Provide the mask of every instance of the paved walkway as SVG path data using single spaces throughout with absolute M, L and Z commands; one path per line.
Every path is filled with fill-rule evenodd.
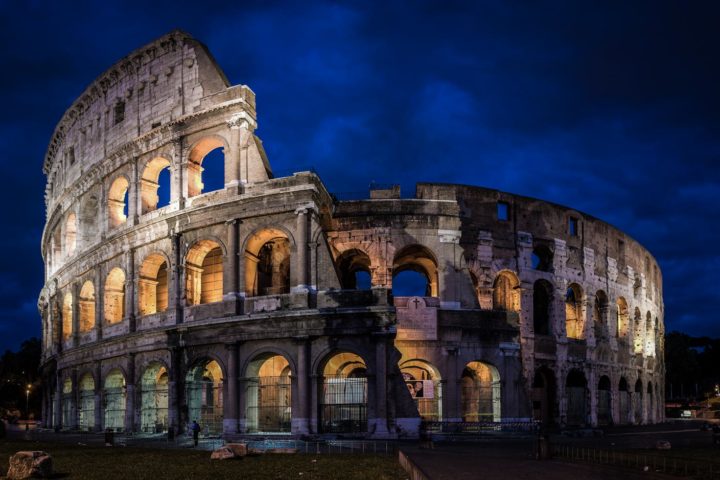
M 509 480 L 520 479 L 576 480 L 633 479 L 665 479 L 673 477 L 646 472 L 602 466 L 565 462 L 558 460 L 539 461 L 534 458 L 532 451 L 532 440 L 501 440 L 497 441 L 459 444 L 448 443 L 436 445 L 434 450 L 422 449 L 415 446 L 402 447 L 407 456 L 433 480 L 460 480 L 493 479 Z

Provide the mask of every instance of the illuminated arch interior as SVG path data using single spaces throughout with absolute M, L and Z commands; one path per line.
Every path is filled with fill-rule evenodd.
M 155 253 L 145 258 L 140 268 L 138 286 L 138 309 L 141 315 L 148 315 L 166 311 L 168 306 L 168 267 L 167 262 L 162 255 Z
M 248 296 L 271 295 L 289 293 L 290 287 L 290 268 L 291 258 L 290 251 L 291 247 L 288 236 L 281 230 L 273 228 L 267 228 L 255 233 L 248 239 L 245 252 L 245 268 L 246 292 Z
M 169 188 L 169 185 L 161 185 L 160 179 L 167 169 L 169 173 L 170 161 L 162 157 L 156 157 L 149 161 L 146 165 L 140 180 L 140 193 L 142 209 L 143 214 L 153 211 L 165 205 L 159 205 L 160 198 L 158 194 L 160 188 Z M 168 192 L 163 196 L 169 198 Z
M 83 285 L 80 291 L 79 304 L 79 329 L 80 333 L 85 333 L 91 331 L 95 325 L 95 317 L 96 313 L 95 308 L 95 289 L 93 283 L 90 281 L 86 281 Z
M 223 301 L 223 253 L 219 244 L 211 240 L 200 240 L 188 251 L 185 264 L 186 268 L 186 297 L 188 305 L 197 305 Z
M 291 370 L 288 362 L 283 356 L 275 354 L 264 354 L 255 358 L 249 365 L 247 371 L 247 398 L 246 415 L 249 432 L 290 432 L 292 416 L 291 387 Z
M 125 315 L 125 274 L 122 269 L 115 267 L 110 272 L 106 278 L 104 289 L 104 312 L 105 322 L 110 325 L 118 323 L 122 321 Z

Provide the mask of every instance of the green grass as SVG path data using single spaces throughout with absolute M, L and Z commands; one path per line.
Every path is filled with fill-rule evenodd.
M 235 478 L 250 479 L 289 479 L 308 480 L 339 479 L 343 480 L 366 479 L 390 480 L 408 478 L 398 463 L 396 456 L 350 454 L 330 455 L 265 455 L 245 458 L 238 460 L 210 461 L 210 452 L 187 449 L 151 449 L 127 447 L 100 447 L 80 446 L 58 443 L 10 442 L 0 441 L 0 475 L 7 474 L 9 456 L 20 450 L 43 450 L 52 455 L 57 478 L 67 478 L 109 480 L 116 479 L 190 479 L 194 480 Z

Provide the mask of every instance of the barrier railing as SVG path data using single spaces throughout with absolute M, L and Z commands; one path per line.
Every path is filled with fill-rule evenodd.
M 677 476 L 689 477 L 706 480 L 720 479 L 720 463 L 697 459 L 687 459 L 663 455 L 639 452 L 628 452 L 594 448 L 580 447 L 570 445 L 554 444 L 552 448 L 552 457 L 574 461 L 615 466 L 648 472 L 660 473 Z

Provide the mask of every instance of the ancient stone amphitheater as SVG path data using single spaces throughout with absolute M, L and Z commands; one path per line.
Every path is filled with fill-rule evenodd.
M 47 276 L 38 302 L 43 328 L 44 426 L 59 429 L 120 430 L 151 434 L 181 430 L 197 419 L 207 435 L 342 434 L 375 438 L 415 437 L 421 425 L 432 431 L 453 433 L 520 428 L 533 422 L 570 426 L 658 422 L 664 416 L 663 307 L 660 269 L 648 251 L 616 228 L 571 208 L 486 188 L 440 184 L 418 184 L 413 198 L 402 198 L 398 188 L 371 188 L 366 199 L 338 201 L 313 171 L 275 177 L 258 136 L 255 93 L 245 85 L 231 86 L 203 44 L 176 30 L 126 56 L 94 81 L 68 109 L 54 131 L 45 159 L 47 220 L 41 243 Z M 211 192 L 204 175 L 214 162 L 224 173 L 224 183 Z

